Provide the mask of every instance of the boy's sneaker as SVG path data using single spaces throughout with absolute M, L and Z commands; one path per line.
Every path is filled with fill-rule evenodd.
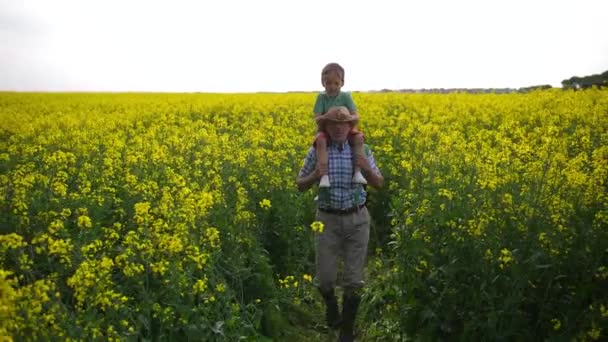
M 330 184 L 328 175 L 323 175 L 320 181 L 319 186 L 320 187 L 330 187 Z
M 366 180 L 360 171 L 356 171 L 352 179 L 353 182 L 359 184 L 367 184 L 367 182 Z

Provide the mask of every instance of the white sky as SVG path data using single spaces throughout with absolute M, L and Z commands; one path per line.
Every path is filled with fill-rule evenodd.
M 427 1 L 419 0 L 402 1 L 258 0 L 140 1 L 130 0 L 0 0 L 0 90 L 77 91 L 186 91 L 227 92 L 321 90 L 320 71 L 327 62 L 338 62 L 346 68 L 345 90 L 376 90 L 384 88 L 518 87 L 545 84 L 559 86 L 564 78 L 594 74 L 608 70 L 608 0 L 594 0 Z

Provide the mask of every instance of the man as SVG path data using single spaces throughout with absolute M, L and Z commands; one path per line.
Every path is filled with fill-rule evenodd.
M 313 146 L 309 151 L 296 181 L 299 190 L 304 191 L 317 184 L 323 174 L 329 174 L 331 188 L 319 188 L 318 207 L 315 219 L 323 223 L 324 231 L 316 236 L 315 244 L 316 254 L 316 275 L 319 289 L 326 305 L 326 317 L 328 326 L 334 328 L 340 327 L 340 341 L 354 341 L 354 323 L 360 300 L 359 290 L 363 287 L 363 270 L 366 258 L 369 238 L 370 216 L 365 205 L 367 193 L 362 185 L 353 183 L 353 151 L 348 143 L 348 134 L 358 121 L 358 116 L 351 115 L 346 107 L 331 107 L 323 117 L 318 119 L 319 125 L 329 135 L 328 149 L 329 170 L 321 170 L 320 163 L 316 163 L 316 154 Z M 369 185 L 380 189 L 384 180 L 370 152 L 367 156 L 358 156 L 356 161 Z M 338 258 L 341 254 L 344 258 L 344 291 L 342 317 L 340 318 L 335 292 Z

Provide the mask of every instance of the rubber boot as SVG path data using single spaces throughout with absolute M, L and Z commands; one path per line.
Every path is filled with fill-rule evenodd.
M 343 299 L 342 321 L 340 335 L 338 341 L 341 342 L 350 342 L 354 341 L 355 332 L 354 332 L 356 315 L 360 302 L 361 298 L 358 294 L 345 292 Z
M 325 302 L 326 308 L 326 323 L 329 328 L 336 328 L 340 326 L 341 321 L 339 312 L 338 307 L 337 299 L 334 292 L 334 288 L 328 292 L 325 293 L 321 291 L 321 294 Z

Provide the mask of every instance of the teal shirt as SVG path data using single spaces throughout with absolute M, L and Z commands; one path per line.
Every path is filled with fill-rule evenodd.
M 314 110 L 315 115 L 325 114 L 331 107 L 336 106 L 343 106 L 347 107 L 352 114 L 356 112 L 356 108 L 354 102 L 350 93 L 346 92 L 340 92 L 337 96 L 333 97 L 328 96 L 325 91 L 318 95 L 315 103 Z

